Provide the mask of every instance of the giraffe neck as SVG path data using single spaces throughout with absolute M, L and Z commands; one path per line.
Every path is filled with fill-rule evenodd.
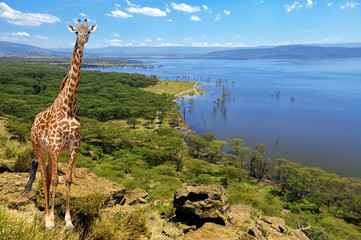
M 60 94 L 63 98 L 63 109 L 67 108 L 68 114 L 72 115 L 75 113 L 76 107 L 76 101 L 77 93 L 79 82 L 81 62 L 82 60 L 84 45 L 81 44 L 77 41 L 76 41 L 72 57 L 71 62 L 70 68 L 68 73 L 65 77 L 62 83 Z

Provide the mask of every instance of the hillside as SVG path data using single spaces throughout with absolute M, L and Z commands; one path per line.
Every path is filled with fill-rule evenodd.
M 104 57 L 141 58 L 190 58 L 213 59 L 303 59 L 326 58 L 348 58 L 361 57 L 361 47 L 357 44 L 346 44 L 342 45 L 313 46 L 309 45 L 292 45 L 269 47 L 239 48 L 240 49 L 219 47 L 188 47 L 184 46 L 168 47 L 116 47 L 112 46 L 101 48 L 87 48 L 85 55 L 88 57 L 106 58 Z M 69 56 L 73 50 L 72 48 L 60 48 L 46 49 L 23 44 L 13 43 L 0 41 L 0 56 L 14 56 L 18 57 L 33 56 L 55 57 L 64 56 Z
M 289 46 L 284 46 L 265 48 L 239 49 L 226 50 L 222 51 L 218 51 L 210 53 L 200 56 L 200 58 L 230 59 L 301 59 L 324 58 L 348 58 L 361 57 L 361 48 L 333 47 L 312 46 L 300 45 L 287 45 Z
M 15 43 L 0 41 L 0 56 L 14 56 L 18 57 L 31 56 L 57 56 L 61 55 L 61 53 L 42 48 L 32 46 L 24 44 Z

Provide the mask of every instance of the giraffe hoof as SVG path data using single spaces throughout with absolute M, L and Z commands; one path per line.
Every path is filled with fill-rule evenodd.
M 48 226 L 44 228 L 47 230 L 54 230 L 54 226 Z
M 71 223 L 68 224 L 67 222 L 66 226 L 66 230 L 73 230 L 74 229 L 74 225 Z

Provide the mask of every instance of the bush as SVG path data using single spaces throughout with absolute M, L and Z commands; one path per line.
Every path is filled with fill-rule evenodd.
M 13 170 L 16 172 L 26 172 L 30 170 L 31 164 L 31 159 L 35 158 L 34 157 L 32 147 L 30 144 L 25 144 L 27 145 L 23 145 L 17 150 L 15 160 L 13 167 Z

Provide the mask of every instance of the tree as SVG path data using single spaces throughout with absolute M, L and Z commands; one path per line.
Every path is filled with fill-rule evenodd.
M 136 119 L 138 118 L 132 117 L 128 119 L 126 123 L 129 125 L 132 125 L 132 128 L 135 129 L 136 125 L 142 123 Z

